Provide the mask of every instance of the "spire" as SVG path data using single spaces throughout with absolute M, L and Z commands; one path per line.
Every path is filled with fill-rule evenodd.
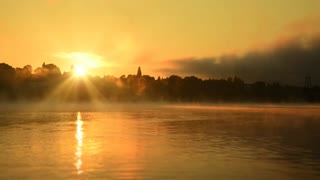
M 137 73 L 138 78 L 139 77 L 143 76 L 142 75 L 141 69 L 139 65 Z

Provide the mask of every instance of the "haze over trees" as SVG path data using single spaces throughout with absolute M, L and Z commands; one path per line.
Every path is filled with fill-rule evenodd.
M 0 101 L 7 101 L 11 102 L 18 101 L 40 101 L 46 99 L 51 101 L 74 102 L 84 102 L 93 100 L 117 102 L 125 102 L 148 101 L 157 102 L 161 101 L 176 102 L 262 102 L 266 103 L 273 102 L 279 103 L 298 102 L 320 102 L 320 87 L 309 85 L 304 87 L 285 85 L 275 82 L 269 82 L 259 81 L 249 84 L 244 82 L 241 78 L 236 76 L 225 79 L 203 79 L 193 76 L 181 77 L 177 75 L 172 75 L 166 78 L 154 77 L 147 75 L 143 75 L 140 66 L 136 75 L 123 75 L 119 78 L 112 76 L 97 77 L 87 75 L 81 78 L 74 77 L 73 67 L 70 72 L 66 72 L 62 73 L 59 67 L 53 64 L 44 64 L 34 70 L 31 66 L 27 65 L 22 68 L 16 68 L 4 63 L 0 63 Z

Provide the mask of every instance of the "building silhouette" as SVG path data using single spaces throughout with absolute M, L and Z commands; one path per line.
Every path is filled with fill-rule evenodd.
M 137 73 L 137 77 L 141 77 L 142 75 L 142 74 L 140 66 L 139 65 Z

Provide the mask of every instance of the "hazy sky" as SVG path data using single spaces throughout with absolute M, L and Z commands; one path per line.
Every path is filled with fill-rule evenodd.
M 216 57 L 227 54 L 236 54 L 240 55 L 255 49 L 268 47 L 281 42 L 282 39 L 298 36 L 312 36 L 319 32 L 320 0 L 0 0 L 0 62 L 5 62 L 14 66 L 21 66 L 30 64 L 35 68 L 45 62 L 53 62 L 66 71 L 73 63 L 83 63 L 98 69 L 90 73 L 121 75 L 124 74 L 135 73 L 138 65 L 142 66 L 143 72 L 154 75 L 166 75 L 158 69 L 172 67 L 168 60 L 195 58 Z M 89 60 L 95 63 L 88 63 Z

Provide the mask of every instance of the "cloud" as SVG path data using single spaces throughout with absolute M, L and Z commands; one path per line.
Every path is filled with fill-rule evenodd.
M 304 81 L 306 75 L 310 75 L 314 84 L 320 85 L 320 36 L 315 36 L 306 38 L 303 36 L 298 36 L 285 41 L 266 50 L 254 50 L 242 56 L 234 56 L 236 55 L 228 56 L 215 57 L 197 58 L 190 58 L 171 60 L 165 63 L 170 64 L 170 68 L 161 68 L 157 70 L 168 75 L 172 74 L 176 74 L 184 76 L 189 75 L 196 75 L 205 78 L 225 78 L 236 75 L 248 82 L 252 82 L 260 80 L 278 82 L 286 84 L 303 85 Z
M 175 74 L 184 76 L 191 75 L 196 75 L 205 78 L 225 78 L 236 75 L 248 82 L 261 81 L 259 80 L 278 82 L 286 84 L 303 85 L 306 75 L 310 75 L 314 84 L 320 85 L 320 17 L 315 16 L 313 17 L 305 17 L 305 18 L 289 24 L 285 27 L 280 35 L 269 42 L 264 42 L 254 45 L 251 51 L 241 55 L 226 55 L 218 57 L 208 57 L 200 58 L 194 57 L 170 60 L 164 63 L 166 68 L 159 68 L 158 71 L 166 74 L 167 75 Z

